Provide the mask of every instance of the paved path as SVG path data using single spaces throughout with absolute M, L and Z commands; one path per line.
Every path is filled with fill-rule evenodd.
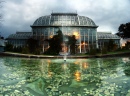
M 65 56 L 59 56 L 61 55 L 55 56 L 44 55 L 40 55 L 26 54 L 15 53 L 9 52 L 2 52 L 1 51 L 0 56 L 6 56 L 19 57 L 32 58 L 62 58 Z M 81 56 L 73 55 L 69 55 L 66 57 L 72 59 L 75 58 L 96 58 L 109 57 L 115 57 L 119 56 L 117 57 L 124 56 L 130 57 L 130 52 L 121 52 L 123 53 L 114 54 L 110 54 L 96 55 L 91 55 Z

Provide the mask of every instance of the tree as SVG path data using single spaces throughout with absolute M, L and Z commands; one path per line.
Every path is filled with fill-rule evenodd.
M 58 55 L 62 48 L 62 45 L 61 45 L 63 42 L 63 35 L 61 30 L 60 29 L 57 31 L 57 35 L 54 35 L 53 38 L 48 39 L 44 40 L 47 41 L 49 44 L 49 49 L 44 53 L 47 54 L 54 55 Z
M 117 35 L 124 39 L 125 38 L 130 38 L 130 22 L 129 22 L 125 24 L 121 24 L 118 29 L 118 33 L 116 33 Z

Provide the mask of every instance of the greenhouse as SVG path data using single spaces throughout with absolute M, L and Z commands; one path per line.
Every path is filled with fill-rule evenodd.
M 97 29 L 98 27 L 93 20 L 88 17 L 84 16 L 81 16 L 76 13 L 51 13 L 51 15 L 42 16 L 35 20 L 33 24 L 31 25 L 32 31 L 33 32 L 16 32 L 16 34 L 12 34 L 7 38 L 8 42 L 12 44 L 17 47 L 18 46 L 24 46 L 26 41 L 30 38 L 32 37 L 38 40 L 39 40 L 39 45 L 41 45 L 43 49 L 43 52 L 47 50 L 49 47 L 49 46 L 48 42 L 43 41 L 50 38 L 51 38 L 55 35 L 56 35 L 58 30 L 60 29 L 64 35 L 75 35 L 77 41 L 76 44 L 76 53 L 84 53 L 88 52 L 91 48 L 100 48 L 104 43 L 110 39 L 112 39 L 120 48 L 120 38 L 117 36 L 113 34 L 104 32 L 97 32 Z M 69 53 L 69 46 L 67 50 Z
M 109 42 L 109 40 L 113 40 L 113 41 L 118 47 L 119 49 L 120 45 L 120 37 L 109 32 L 97 32 L 98 44 L 98 46 L 100 49 L 103 48 L 106 42 Z

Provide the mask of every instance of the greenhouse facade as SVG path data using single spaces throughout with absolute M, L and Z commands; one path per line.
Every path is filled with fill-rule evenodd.
M 49 46 L 48 42 L 43 41 L 50 38 L 51 38 L 55 35 L 56 35 L 58 30 L 60 29 L 64 35 L 75 35 L 77 41 L 76 44 L 76 48 L 75 46 L 76 53 L 84 53 L 88 52 L 92 48 L 100 48 L 104 46 L 103 44 L 107 41 L 111 39 L 120 47 L 120 38 L 116 35 L 110 33 L 101 32 L 97 32 L 97 29 L 98 27 L 93 20 L 85 16 L 81 16 L 76 13 L 51 13 L 51 15 L 44 16 L 40 17 L 34 21 L 35 22 L 31 25 L 32 31 L 33 32 L 16 32 L 16 34 L 12 34 L 7 38 L 9 43 L 10 43 L 17 47 L 18 46 L 24 46 L 26 41 L 30 38 L 32 37 L 38 40 L 40 45 L 42 46 L 43 50 L 43 52 L 47 50 L 49 47 Z M 69 46 L 67 50 L 69 53 Z

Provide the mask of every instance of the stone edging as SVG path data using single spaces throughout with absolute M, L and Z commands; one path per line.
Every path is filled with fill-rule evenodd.
M 25 54 L 14 53 L 8 52 L 2 52 L 1 51 L 0 56 L 5 56 L 18 57 L 32 58 L 53 58 L 57 59 L 55 58 L 60 59 L 64 57 L 62 56 L 58 56 L 60 55 L 56 56 L 51 56 L 39 55 Z M 126 57 L 130 57 L 130 52 L 122 52 L 124 53 L 113 54 L 109 54 L 97 55 L 83 56 L 81 56 L 69 55 L 66 57 L 72 59 L 75 58 L 101 58 L 106 57 L 104 58 L 109 57 L 123 57 L 121 56 Z

